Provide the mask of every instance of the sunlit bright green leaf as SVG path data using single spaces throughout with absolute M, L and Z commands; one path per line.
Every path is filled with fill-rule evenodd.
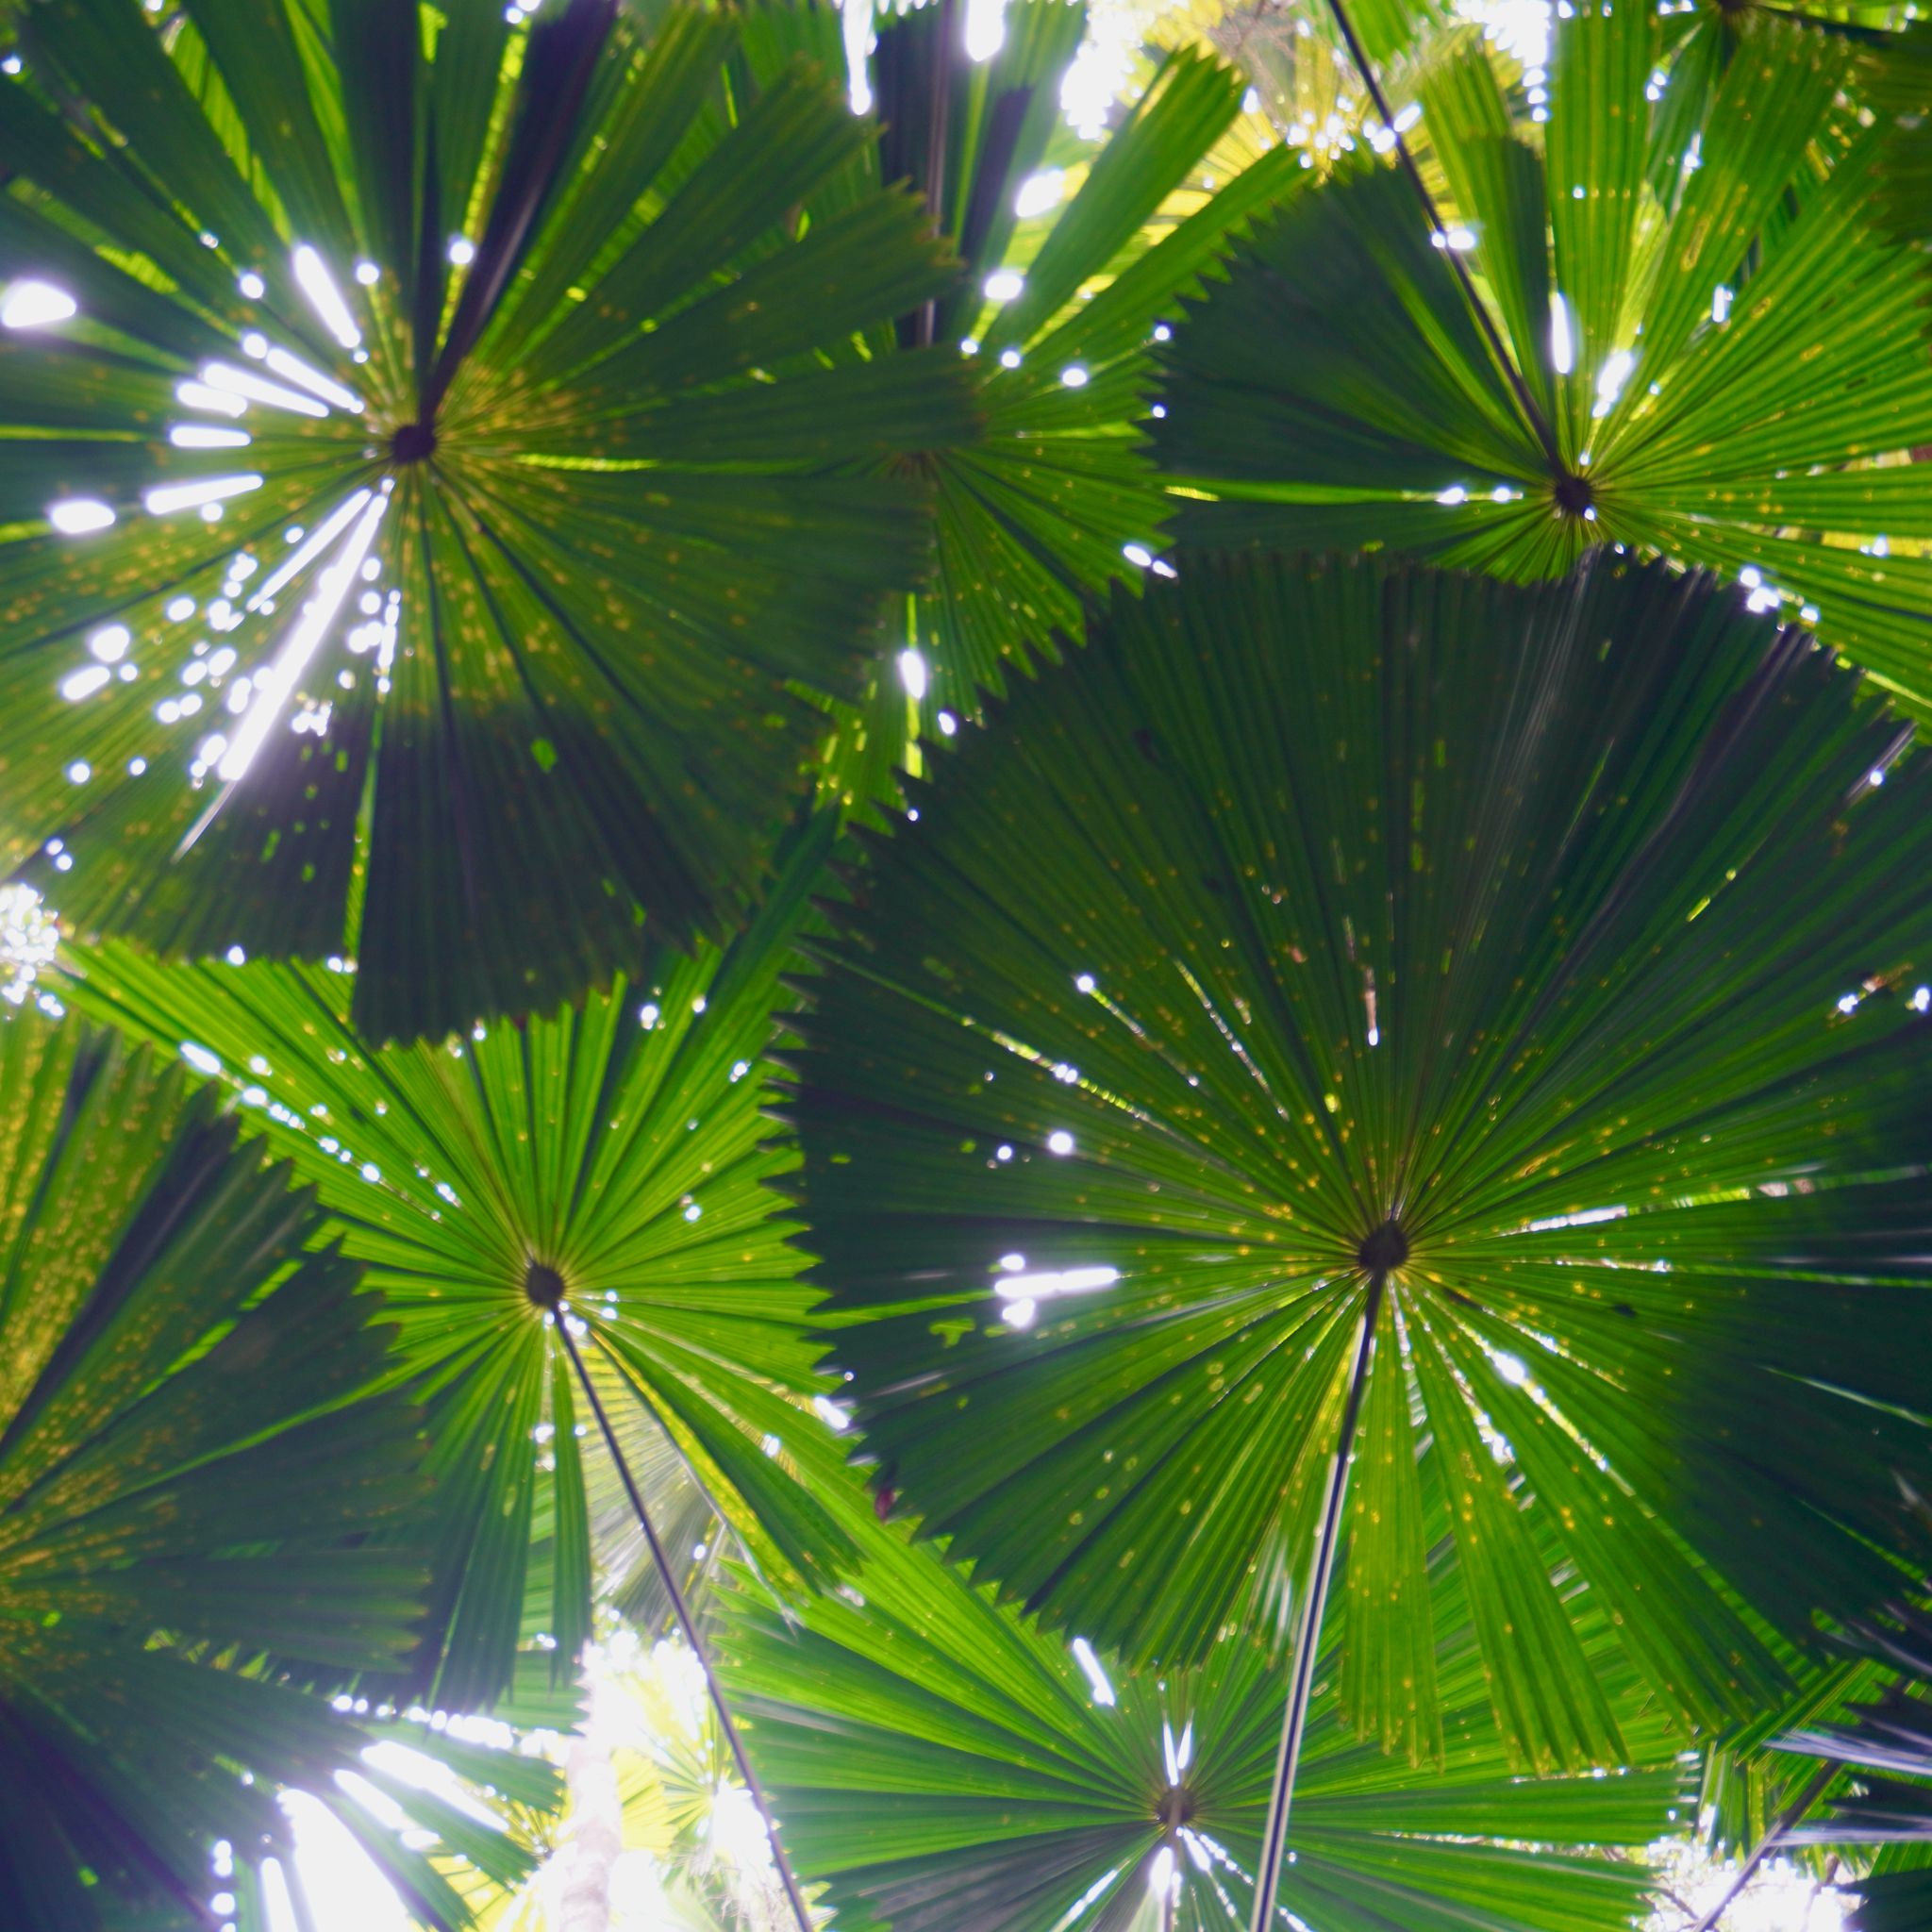
M 537 1642 L 565 1670 L 590 1632 L 591 1576 L 585 1480 L 608 1506 L 613 1485 L 589 1408 L 572 1384 L 546 1309 L 531 1299 L 543 1270 L 560 1275 L 606 1403 L 645 1453 L 695 1484 L 699 1524 L 719 1510 L 779 1584 L 829 1581 L 848 1547 L 812 1491 L 840 1463 L 836 1439 L 808 1403 L 822 1384 L 802 1329 L 817 1294 L 798 1282 L 792 1222 L 768 1184 L 796 1163 L 765 1121 L 764 1055 L 778 982 L 831 832 L 824 818 L 791 840 L 788 864 L 755 924 L 727 950 L 659 955 L 606 996 L 524 1025 L 481 1026 L 441 1044 L 370 1050 L 348 1025 L 345 977 L 299 966 L 158 966 L 124 944 L 74 953 L 72 1000 L 216 1072 L 249 1124 L 313 1182 L 347 1253 L 368 1263 L 400 1329 L 394 1374 L 425 1407 L 438 1505 L 430 1636 L 413 1668 L 414 1688 L 455 1709 L 495 1700 L 508 1686 L 520 1641 Z
M 1524 580 L 1558 575 L 1589 550 L 1612 543 L 1712 569 L 1804 621 L 1916 705 L 1932 703 L 1932 565 L 1925 494 L 1905 453 L 1932 440 L 1932 368 L 1924 350 L 1925 262 L 1874 219 L 1885 125 L 1861 126 L 1843 96 L 1851 55 L 1842 41 L 1791 27 L 1756 32 L 1729 64 L 1693 142 L 1654 100 L 1658 25 L 1651 8 L 1603 7 L 1557 23 L 1541 149 L 1508 130 L 1487 66 L 1470 64 L 1460 97 L 1438 86 L 1425 124 L 1453 190 L 1453 219 L 1435 246 L 1409 182 L 1377 163 L 1291 203 L 1175 334 L 1155 441 L 1160 458 L 1224 499 L 1185 508 L 1175 528 L 1202 541 L 1390 548 Z M 1457 278 L 1453 256 L 1479 277 L 1508 362 L 1501 368 Z M 1494 111 L 1473 111 L 1485 88 Z
M 748 1719 L 751 1748 L 804 1876 L 825 1882 L 841 1925 L 902 1932 L 1048 1932 L 1064 1923 L 1098 1929 L 1158 1925 L 1163 1880 L 1174 1891 L 1173 1926 L 1190 1932 L 1246 1924 L 1282 1714 L 1283 1674 L 1253 1638 L 1230 1637 L 1196 1671 L 1133 1675 L 1110 1658 L 1078 1662 L 1064 1640 L 1041 1635 L 896 1532 L 859 1528 L 867 1555 L 850 1595 L 816 1600 L 799 1625 L 743 1591 L 721 1632 L 727 1685 Z M 1443 1762 L 1418 1769 L 1356 1738 L 1336 1698 L 1338 1646 L 1331 1644 L 1307 1738 L 1282 1903 L 1301 1923 L 1337 1932 L 1622 1932 L 1638 1909 L 1646 1874 L 1628 1855 L 1667 1832 L 1687 1793 L 1657 1724 L 1635 1720 L 1649 1770 L 1609 1778 L 1519 1780 L 1495 1733 L 1467 1614 L 1451 1607 L 1440 1651 L 1447 1733 Z
M 43 0 L 23 32 L 24 74 L 0 85 L 0 244 L 9 275 L 66 293 L 79 313 L 0 337 L 0 414 L 10 451 L 0 480 L 0 802 L 8 850 L 83 932 L 128 935 L 167 955 L 357 958 L 357 1024 L 371 1039 L 433 1037 L 480 1017 L 544 1010 L 638 965 L 641 922 L 675 942 L 722 935 L 744 911 L 821 722 L 789 689 L 858 693 L 883 593 L 917 580 L 930 538 L 922 491 L 876 471 L 891 452 L 974 435 L 974 405 L 951 358 L 889 355 L 891 319 L 946 288 L 951 273 L 913 195 L 868 189 L 807 220 L 799 207 L 872 148 L 837 79 L 800 60 L 747 82 L 731 15 L 673 6 L 647 31 L 607 0 L 557 0 L 530 20 L 492 0 L 418 7 L 379 0 L 192 0 L 158 20 L 134 0 Z M 87 535 L 48 529 L 80 501 L 119 521 Z

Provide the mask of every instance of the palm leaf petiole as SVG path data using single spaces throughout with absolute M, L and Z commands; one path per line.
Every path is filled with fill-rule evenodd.
M 1764 1860 L 1777 1851 L 1787 1836 L 1817 1804 L 1842 1767 L 1828 1761 L 1800 1790 L 1790 1806 L 1766 1829 L 1743 1860 L 1729 1888 L 1698 1920 L 1692 1932 L 1714 1932 L 1730 1907 L 1756 1874 Z
M 1292 1673 L 1256 1883 L 1252 1932 L 1265 1932 L 1274 1921 L 1291 1802 L 1312 1691 L 1322 1623 L 1341 1526 L 1351 1453 L 1360 1417 L 1389 1269 L 1406 1257 L 1407 1242 L 1392 1220 L 1362 1242 L 1361 1257 L 1371 1273 L 1313 1561 L 1294 1645 Z
M 940 0 L 938 44 L 925 173 L 925 199 L 938 235 L 945 233 L 946 212 L 945 164 L 948 145 L 953 66 L 956 39 L 960 30 L 956 15 L 956 0 Z M 918 309 L 914 341 L 919 347 L 930 346 L 937 338 L 939 301 L 935 292 Z
M 1442 248 L 1472 313 L 1481 329 L 1490 351 L 1548 460 L 1554 476 L 1562 477 L 1566 473 L 1555 432 L 1507 350 L 1493 317 L 1477 293 L 1471 272 L 1457 250 L 1444 247 L 1445 225 L 1395 119 L 1343 0 L 1328 0 L 1329 8 L 1377 114 L 1391 138 L 1395 153 L 1405 175 L 1416 192 L 1438 246 Z
M 525 1290 L 532 1301 L 550 1309 L 558 1334 L 615 1466 L 685 1641 L 699 1663 L 709 1696 L 740 1777 L 763 1821 L 774 1865 L 801 1932 L 813 1932 L 813 1921 L 778 1835 L 777 1828 L 722 1690 L 699 1627 L 689 1607 L 675 1569 L 665 1554 L 620 1442 L 571 1333 L 562 1277 L 534 1259 L 528 1266 Z

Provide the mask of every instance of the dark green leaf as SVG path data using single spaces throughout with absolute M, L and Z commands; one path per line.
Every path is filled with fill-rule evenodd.
M 196 1910 L 211 1890 L 208 1848 L 220 1837 L 252 1845 L 285 1836 L 274 1782 L 326 1783 L 366 1740 L 285 1676 L 391 1671 L 419 1641 L 424 1566 L 393 1544 L 423 1515 L 419 1414 L 400 1397 L 366 1392 L 389 1374 L 392 1326 L 372 1324 L 375 1299 L 358 1291 L 361 1269 L 331 1247 L 314 1251 L 315 1204 L 245 1145 L 185 1074 L 71 1022 L 58 1029 L 26 1015 L 0 1029 L 0 1623 L 1 1897 L 20 1932 L 69 1932 L 100 1924 L 107 1901 L 162 1902 Z
M 1913 1525 L 1897 1497 L 1932 1477 L 1915 1363 L 1931 1336 L 1923 1242 L 1932 924 L 1931 775 L 1857 677 L 1699 581 L 1616 562 L 1536 591 L 1450 575 L 1182 554 L 1179 581 L 1116 605 L 1100 639 L 948 761 L 862 875 L 795 1027 L 804 1193 L 834 1348 L 884 1483 L 1015 1598 L 1135 1657 L 1201 1657 L 1231 1622 L 1299 1597 L 1368 1277 L 1363 1242 L 1393 1217 L 1408 1245 L 1372 1374 L 1399 1376 L 1404 1397 L 1371 1409 L 1354 1563 L 1381 1565 L 1375 1601 L 1347 1603 L 1351 1647 L 1373 1680 L 1432 1644 L 1421 1554 L 1451 1536 L 1466 1572 L 1505 1739 L 1529 1762 L 1620 1761 L 1616 1726 L 1571 1627 L 1580 1604 L 1610 1619 L 1630 1665 L 1686 1723 L 1751 1715 L 1786 1674 L 1748 1608 L 1806 1644 L 1808 1605 L 1846 1613 L 1893 1589 Z M 1374 1472 L 1412 1416 L 1420 1488 L 1406 1499 Z M 1364 1720 L 1424 1749 L 1427 1738 L 1365 1686 Z
M 873 472 L 897 452 L 974 435 L 973 399 L 952 358 L 875 354 L 890 319 L 945 289 L 951 273 L 912 196 L 866 188 L 835 218 L 798 213 L 873 142 L 831 77 L 801 61 L 752 88 L 728 78 L 737 28 L 726 17 L 674 6 L 648 36 L 606 0 L 569 0 L 512 27 L 499 0 L 429 6 L 194 0 L 162 27 L 134 0 L 51 0 L 35 8 L 27 74 L 0 87 L 8 273 L 66 287 L 82 315 L 0 343 L 0 409 L 10 440 L 0 529 L 0 765 L 7 847 L 83 934 L 125 935 L 166 956 L 357 958 L 356 1022 L 370 1039 L 436 1037 L 483 1017 L 548 1009 L 640 965 L 642 924 L 675 945 L 726 933 L 744 913 L 822 725 L 805 693 L 857 695 L 883 592 L 917 580 L 929 539 L 924 492 Z M 215 364 L 275 385 L 288 408 L 257 397 L 238 425 L 193 388 Z M 49 504 L 98 498 L 120 521 L 87 537 L 48 528 Z M 192 492 L 225 477 L 253 480 L 202 521 Z M 175 429 L 253 438 L 231 447 L 175 446 Z

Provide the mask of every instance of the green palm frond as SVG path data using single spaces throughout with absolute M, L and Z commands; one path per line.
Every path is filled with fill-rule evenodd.
M 1912 1932 L 1932 1906 L 1932 1617 L 1924 1602 L 1896 1601 L 1878 1615 L 1854 1620 L 1840 1640 L 1862 1672 L 1851 1681 L 1856 1695 L 1795 1714 L 1774 1740 L 1775 1749 L 1820 1762 L 1814 1778 L 1811 1765 L 1786 1763 L 1793 1783 L 1805 1777 L 1808 1801 L 1781 1822 L 1773 1840 L 1777 1848 L 1862 1848 L 1866 1868 L 1853 1883 L 1860 1899 L 1848 1923 L 1859 1932 Z
M 116 1902 L 165 1906 L 201 1924 L 211 1843 L 222 1837 L 251 1844 L 283 1836 L 273 1782 L 326 1785 L 364 1740 L 319 1699 L 286 1680 L 392 1669 L 417 1641 L 425 1581 L 421 1559 L 360 1539 L 423 1524 L 419 1414 L 400 1396 L 365 1393 L 387 1374 L 392 1329 L 370 1324 L 376 1303 L 358 1291 L 361 1269 L 332 1247 L 315 1251 L 316 1206 L 245 1145 L 185 1074 L 73 1023 L 55 1028 L 23 1017 L 0 1027 L 0 1897 L 20 1932 L 68 1932 L 102 1924 Z
M 543 1010 L 637 966 L 641 920 L 675 943 L 721 934 L 743 913 L 821 724 L 789 689 L 856 694 L 882 595 L 923 569 L 930 517 L 908 480 L 860 474 L 901 448 L 974 434 L 971 396 L 946 359 L 891 355 L 891 319 L 945 289 L 952 274 L 909 193 L 853 191 L 810 221 L 798 208 L 872 145 L 831 77 L 797 60 L 751 84 L 732 14 L 672 6 L 646 33 L 608 0 L 560 0 L 531 20 L 495 1 L 188 0 L 158 24 L 136 0 L 41 0 L 19 16 L 25 73 L 0 87 L 0 241 L 20 287 L 70 297 L 77 317 L 9 331 L 0 348 L 0 410 L 10 453 L 0 495 L 0 762 L 9 856 L 83 933 L 127 935 L 168 956 L 355 957 L 357 1024 L 372 1040 L 437 1036 L 484 1016 Z
M 1024 0 L 1008 9 L 1008 45 L 983 67 L 937 56 L 939 8 L 908 14 L 882 40 L 877 87 L 882 119 L 922 129 L 937 112 L 956 134 L 943 170 L 944 225 L 969 271 L 959 293 L 935 307 L 933 341 L 967 351 L 986 436 L 970 446 L 929 452 L 921 467 L 932 477 L 938 519 L 938 575 L 912 612 L 913 641 L 932 666 L 927 707 L 976 711 L 978 701 L 1079 633 L 1084 600 L 1119 578 L 1138 581 L 1166 510 L 1164 492 L 1137 435 L 1153 373 L 1150 350 L 1230 238 L 1288 188 L 1293 157 L 1277 151 L 1206 195 L 1201 161 L 1240 114 L 1244 81 L 1232 68 L 1193 50 L 1169 55 L 1092 158 L 1074 193 L 1048 215 L 1022 222 L 1014 210 L 1019 192 L 1039 171 L 1082 12 L 1054 0 Z M 1197 207 L 1161 224 L 1156 219 L 1180 190 L 1196 190 Z M 896 158 L 925 189 L 925 156 L 908 142 Z
M 1932 103 L 1932 45 L 1910 5 L 1866 4 L 1866 0 L 1800 0 L 1785 6 L 1767 0 L 1692 0 L 1662 16 L 1663 60 L 1656 76 L 1669 102 L 1659 120 L 1667 150 L 1678 154 L 1704 124 L 1733 62 L 1769 56 L 1774 59 L 1792 30 L 1838 42 L 1851 57 L 1847 73 L 1850 92 L 1883 115 L 1918 114 Z
M 1425 88 L 1433 147 L 1454 194 L 1447 246 L 1434 245 L 1408 182 L 1379 165 L 1294 201 L 1174 335 L 1155 444 L 1164 463 L 1210 486 L 1224 501 L 1186 508 L 1174 527 L 1190 539 L 1389 548 L 1524 580 L 1558 575 L 1590 550 L 1612 544 L 1710 568 L 1790 608 L 1915 705 L 1932 702 L 1925 624 L 1932 613 L 1932 526 L 1906 451 L 1932 440 L 1932 374 L 1924 344 L 1924 262 L 1872 219 L 1885 127 L 1861 127 L 1840 98 L 1850 54 L 1823 36 L 1767 31 L 1727 70 L 1695 148 L 1659 145 L 1653 130 L 1657 23 L 1649 8 L 1591 7 L 1557 24 L 1541 152 L 1516 134 L 1487 63 L 1471 58 Z M 1465 247 L 1509 362 L 1500 368 L 1448 258 Z M 1660 202 L 1649 175 L 1668 160 Z
M 828 839 L 823 817 L 793 840 L 789 863 L 758 920 L 727 950 L 658 955 L 641 978 L 550 1018 L 488 1028 L 439 1044 L 370 1050 L 350 1027 L 344 976 L 308 967 L 158 967 L 124 944 L 74 953 L 72 998 L 85 1009 L 182 1051 L 238 1095 L 243 1117 L 313 1182 L 347 1253 L 367 1262 L 400 1328 L 395 1374 L 424 1406 L 439 1502 L 430 1637 L 419 1673 L 440 1658 L 428 1695 L 453 1709 L 492 1700 L 508 1682 L 520 1641 L 541 1643 L 561 1670 L 590 1634 L 592 1513 L 612 1484 L 537 1289 L 559 1276 L 608 1396 L 633 1410 L 779 1582 L 828 1579 L 846 1544 L 811 1492 L 841 1462 L 835 1437 L 805 1403 L 822 1385 L 801 1328 L 814 1301 L 770 1185 L 796 1158 L 770 1141 L 761 1063 L 779 979 Z
M 1247 1922 L 1280 1724 L 1280 1681 L 1263 1644 L 1231 1636 L 1193 1671 L 1135 1674 L 1090 1653 L 1085 1662 L 894 1530 L 858 1527 L 867 1555 L 849 1591 L 813 1601 L 798 1623 L 746 1590 L 731 1602 L 721 1641 L 725 1676 L 802 1874 L 828 1883 L 826 1901 L 855 1932 L 1051 1932 L 1054 1926 L 1218 1928 Z M 1609 1778 L 1519 1779 L 1497 1736 L 1466 1607 L 1446 1615 L 1437 1655 L 1446 1730 L 1442 1761 L 1418 1769 L 1353 1736 L 1336 1690 L 1346 1666 L 1331 1641 L 1307 1738 L 1291 1867 L 1280 1901 L 1296 1923 L 1346 1932 L 1624 1932 L 1640 1908 L 1647 1874 L 1632 1853 L 1667 1833 L 1691 1795 L 1658 1726 L 1638 1716 L 1632 1731 L 1651 1768 Z M 1159 1892 L 1173 1889 L 1172 1919 L 1161 1918 Z
M 1769 1637 L 1815 1644 L 1805 1606 L 1852 1611 L 1893 1589 L 1913 1527 L 1897 1486 L 1932 1476 L 1915 1365 L 1932 1334 L 1921 1254 L 1931 995 L 1911 975 L 1932 958 L 1926 766 L 1857 676 L 1698 581 L 1610 559 L 1559 586 L 1183 552 L 1178 581 L 1115 607 L 1102 637 L 950 760 L 859 876 L 794 1027 L 802 1187 L 831 1343 L 883 1482 L 1015 1599 L 1135 1657 L 1200 1658 L 1230 1622 L 1300 1596 L 1364 1307 L 1380 1299 L 1351 1496 L 1345 1590 L 1353 1713 L 1366 1731 L 1423 1752 L 1436 1699 L 1426 1551 L 1453 1537 L 1505 1739 L 1530 1763 L 1622 1762 L 1617 1722 L 1572 1627 L 1573 1597 L 1610 1618 L 1632 1667 L 1685 1723 L 1748 1718 L 1787 1676 Z
M 1294 157 L 1279 151 L 1218 185 L 1202 173 L 1203 159 L 1240 115 L 1245 82 L 1234 69 L 1196 49 L 1167 56 L 1098 147 L 1075 147 L 1062 123 L 1058 87 L 1079 43 L 1087 9 L 1063 0 L 1011 0 L 999 50 L 982 62 L 966 57 L 960 9 L 932 5 L 880 23 L 871 78 L 883 133 L 863 172 L 888 183 L 908 183 L 932 203 L 965 272 L 948 291 L 900 318 L 902 346 L 936 341 L 972 385 L 980 433 L 969 441 L 941 425 L 892 469 L 930 489 L 937 508 L 937 569 L 929 590 L 911 600 L 904 642 L 921 650 L 928 678 L 915 704 L 929 733 L 941 708 L 964 716 L 1079 631 L 1084 598 L 1123 578 L 1138 581 L 1167 508 L 1137 431 L 1153 375 L 1150 348 L 1227 243 L 1295 177 Z M 838 16 L 778 8 L 764 17 L 766 32 L 824 57 Z M 1064 198 L 1020 212 L 1021 191 L 1057 173 Z M 890 660 L 880 667 L 892 696 L 904 704 Z

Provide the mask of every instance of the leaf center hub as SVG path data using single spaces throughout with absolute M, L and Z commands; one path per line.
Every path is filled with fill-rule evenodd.
M 560 1273 L 549 1265 L 532 1257 L 527 1263 L 524 1285 L 525 1296 L 533 1306 L 549 1312 L 556 1312 L 567 1295 L 567 1287 Z
M 425 460 L 433 455 L 438 445 L 438 439 L 434 424 L 426 419 L 401 425 L 392 433 L 390 442 L 390 455 L 394 461 L 404 464 Z
M 1358 1264 L 1364 1272 L 1373 1274 L 1385 1274 L 1402 1266 L 1409 1256 L 1409 1244 L 1406 1233 L 1394 1219 L 1391 1218 L 1363 1239 L 1357 1249 Z
M 1567 515 L 1582 519 L 1594 506 L 1594 494 L 1590 479 L 1579 475 L 1564 474 L 1555 478 L 1554 494 L 1557 505 Z

